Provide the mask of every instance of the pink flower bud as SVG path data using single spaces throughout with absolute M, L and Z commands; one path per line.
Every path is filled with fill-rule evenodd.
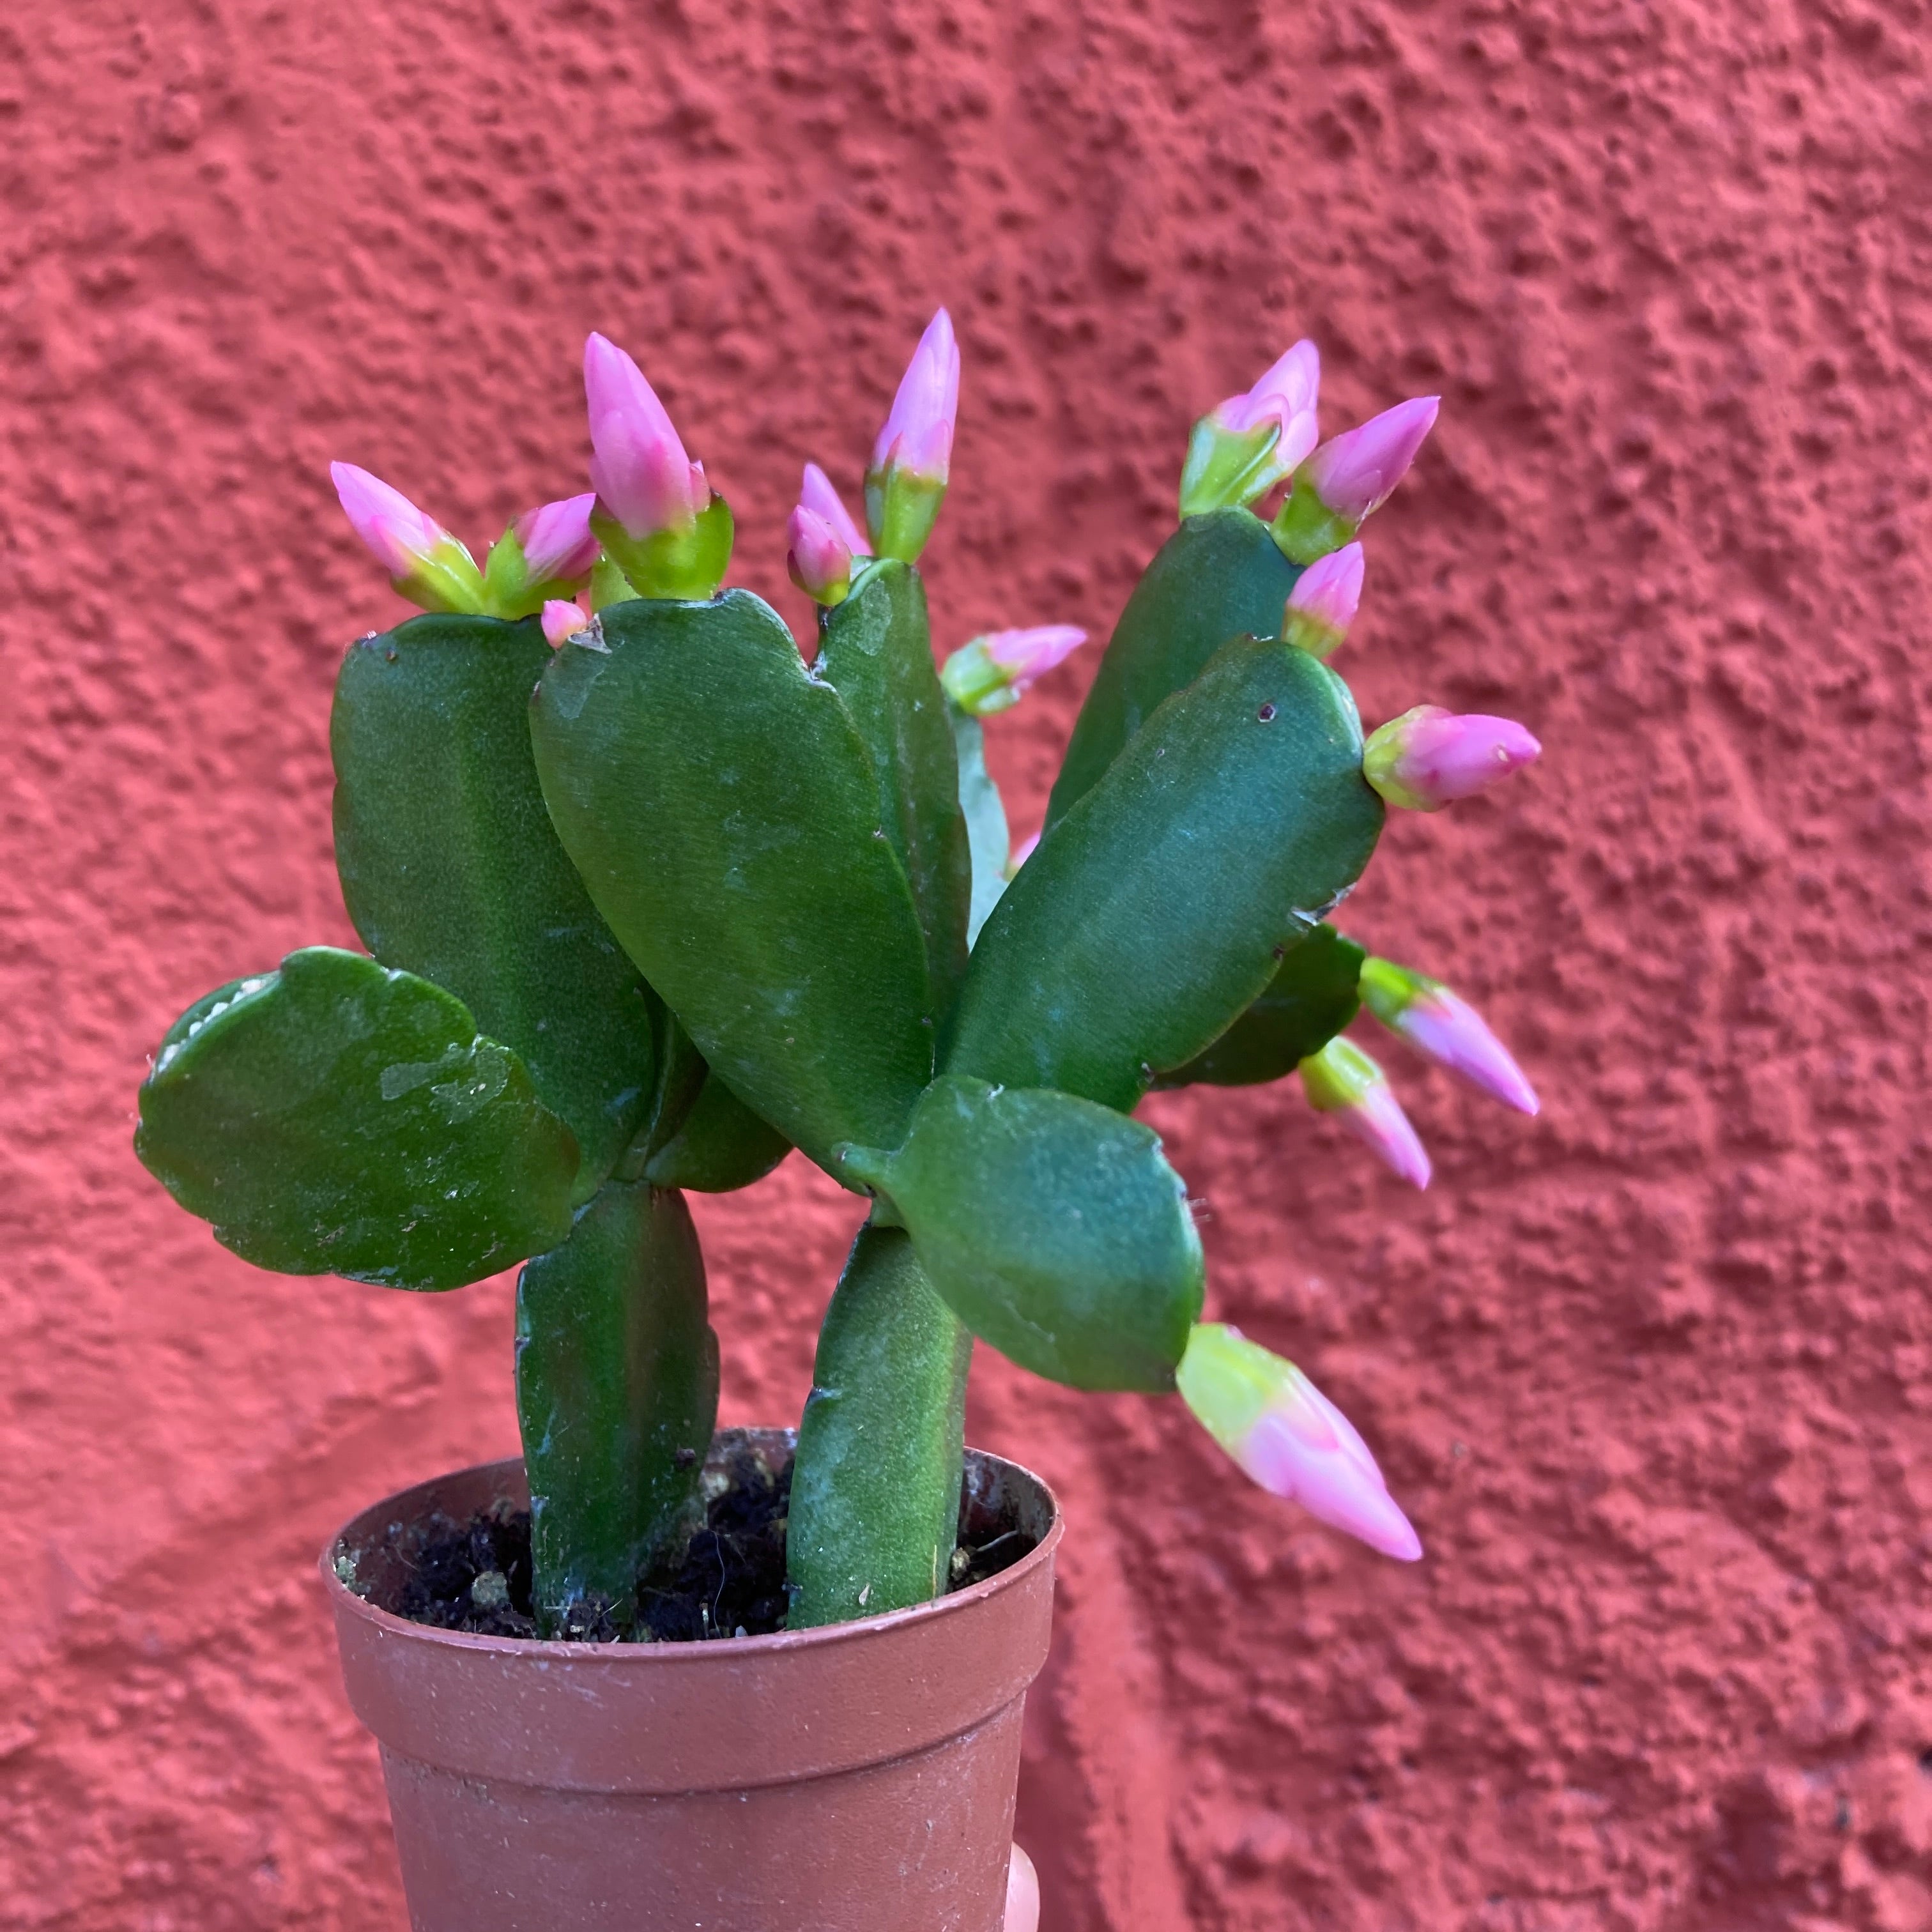
M 1511 720 L 1479 714 L 1454 714 L 1441 707 L 1424 704 L 1381 726 L 1366 742 L 1363 768 L 1365 778 L 1390 806 L 1433 811 L 1453 801 L 1471 796 L 1539 757 L 1540 744 L 1523 726 Z
M 550 599 L 544 604 L 541 622 L 545 638 L 554 648 L 560 646 L 570 638 L 587 628 L 592 622 L 591 616 L 574 602 Z
M 836 533 L 854 557 L 871 555 L 869 542 L 855 523 L 824 471 L 815 464 L 807 463 L 804 466 L 799 501 L 800 507 L 818 517 Z
M 1038 678 L 1057 666 L 1085 640 L 1086 632 L 1072 626 L 1046 626 L 1003 631 L 982 635 L 951 654 L 941 669 L 941 682 L 956 705 L 971 716 L 984 716 L 1010 707 Z
M 1077 626 L 1049 625 L 1000 631 L 986 634 L 982 640 L 992 662 L 1006 674 L 1009 686 L 1017 694 L 1023 693 L 1038 679 L 1060 664 L 1086 640 L 1087 632 Z
M 1033 855 L 1040 844 L 1042 835 L 1036 830 L 1012 848 L 1004 868 L 1004 876 L 1010 882 Z
M 1313 342 L 1304 339 L 1290 349 L 1246 392 L 1225 399 L 1210 414 L 1217 426 L 1232 434 L 1244 434 L 1271 424 L 1277 425 L 1281 434 L 1270 458 L 1276 474 L 1284 474 L 1296 467 L 1315 449 L 1318 439 L 1316 413 L 1320 374 L 1319 354 Z
M 959 392 L 960 358 L 950 315 L 942 307 L 929 322 L 902 378 L 889 414 L 876 439 L 872 466 L 875 472 L 895 469 L 932 484 L 944 485 L 947 480 Z
M 1322 445 L 1306 460 L 1300 474 L 1329 513 L 1350 524 L 1358 524 L 1384 502 L 1408 470 L 1437 417 L 1440 398 L 1432 396 L 1408 400 Z
M 593 492 L 545 504 L 519 516 L 511 527 L 522 550 L 527 581 L 534 584 L 557 581 L 570 582 L 586 575 L 597 562 L 601 545 L 590 529 L 590 518 L 597 496 Z
M 1296 1365 L 1249 1340 L 1230 1325 L 1202 1323 L 1194 1328 L 1176 1376 L 1178 1388 L 1192 1412 L 1250 1478 L 1274 1495 L 1298 1502 L 1317 1518 L 1400 1561 L 1419 1560 L 1423 1547 L 1411 1523 L 1391 1497 L 1372 1455 L 1355 1429 Z
M 1323 556 L 1305 568 L 1288 598 L 1282 633 L 1285 640 L 1325 662 L 1342 641 L 1359 608 L 1365 571 L 1364 552 L 1358 542 Z
M 593 456 L 589 472 L 601 505 L 630 537 L 640 540 L 663 532 L 686 532 L 712 497 L 701 465 L 691 462 L 666 410 L 631 356 L 602 335 L 593 332 L 586 340 L 584 367 Z
M 1360 984 L 1363 1000 L 1377 1019 L 1424 1054 L 1506 1104 L 1532 1116 L 1540 1112 L 1538 1096 L 1520 1066 L 1474 1009 L 1442 982 L 1372 956 L 1360 968 Z
M 1420 1189 L 1428 1186 L 1432 1170 L 1427 1154 L 1377 1063 L 1352 1042 L 1339 1036 L 1298 1065 L 1305 1094 L 1316 1111 L 1329 1114 L 1377 1154 L 1397 1174 Z
M 801 502 L 790 514 L 788 529 L 788 569 L 793 582 L 820 604 L 835 605 L 844 599 L 849 589 L 854 554 L 832 524 Z
M 462 548 L 458 540 L 392 487 L 358 466 L 338 461 L 332 463 L 330 473 L 343 509 L 356 532 L 393 579 L 409 578 L 420 566 L 436 560 L 445 545 Z
M 482 612 L 488 605 L 482 574 L 466 547 L 394 488 L 357 466 L 338 461 L 331 465 L 331 475 L 344 512 L 359 537 L 388 572 L 398 592 L 428 609 L 452 612 Z

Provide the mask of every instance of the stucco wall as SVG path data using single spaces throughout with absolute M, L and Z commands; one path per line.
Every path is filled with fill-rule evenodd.
M 584 487 L 577 355 L 587 327 L 636 350 L 740 513 L 738 582 L 800 601 L 783 580 L 782 520 L 801 460 L 825 460 L 848 487 L 904 354 L 935 303 L 949 303 L 964 346 L 955 490 L 929 564 L 944 641 L 1032 619 L 1083 620 L 1103 633 L 1168 516 L 1190 417 L 1309 332 L 1326 356 L 1331 430 L 1408 392 L 1440 390 L 1444 417 L 1416 475 L 1371 530 L 1369 596 L 1347 658 L 1372 722 L 1426 698 L 1528 722 L 1548 749 L 1496 800 L 1392 827 L 1351 928 L 1381 950 L 1452 976 L 1516 1044 L 1547 1100 L 1539 1124 L 1470 1100 L 1391 1052 L 1439 1179 L 1404 1192 L 1285 1090 L 1166 1100 L 1149 1110 L 1206 1204 L 1214 1307 L 1298 1356 L 1365 1431 L 1430 1546 L 1412 1569 L 1382 1562 L 1233 1484 L 1174 1405 L 1076 1398 L 983 1360 L 974 1432 L 1060 1486 L 1072 1520 L 1055 1658 L 1031 1713 L 1021 1828 L 1043 1871 L 1049 1932 L 1480 1928 L 1484 1932 L 1932 1926 L 1932 1319 L 1924 1127 L 1931 96 L 1922 0 L 1318 0 L 1318 4 L 399 4 L 398 0 L 78 0 L 0 24 L 0 1441 L 14 1513 L 0 1616 L 0 1923 L 92 1932 L 403 1924 L 374 1750 L 346 1715 L 310 1566 L 323 1532 L 356 1504 L 437 1468 L 512 1447 L 508 1282 L 416 1298 L 250 1270 L 174 1208 L 128 1150 L 142 1055 L 188 999 L 236 972 L 349 936 L 331 869 L 325 724 L 344 641 L 400 608 L 355 548 L 330 500 L 327 461 L 367 464 L 474 538 L 539 496 Z M 733 1420 L 794 1414 L 854 1204 L 795 1160 L 772 1183 L 701 1210 L 725 1340 Z M 999 731 L 993 753 L 1024 830 L 1036 821 L 1084 670 L 1064 673 Z

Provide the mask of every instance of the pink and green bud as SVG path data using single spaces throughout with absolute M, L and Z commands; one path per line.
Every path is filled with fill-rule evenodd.
M 1290 560 L 1308 565 L 1352 540 L 1362 522 L 1383 503 L 1407 471 L 1437 418 L 1440 398 L 1432 396 L 1410 399 L 1318 446 L 1296 470 L 1292 489 L 1272 526 L 1276 542 Z
M 570 638 L 589 628 L 592 620 L 590 613 L 574 601 L 551 599 L 544 604 L 542 612 L 542 626 L 547 640 L 554 648 L 560 646 Z
M 1522 725 L 1509 719 L 1480 714 L 1455 714 L 1437 706 L 1419 706 L 1380 727 L 1365 742 L 1363 770 L 1367 782 L 1391 806 L 1431 812 L 1474 794 L 1533 761 L 1540 755 L 1540 743 Z
M 792 581 L 821 606 L 832 607 L 842 602 L 849 592 L 854 556 L 850 548 L 830 523 L 801 503 L 791 512 L 788 528 L 788 571 Z
M 872 554 L 870 542 L 859 528 L 826 472 L 814 463 L 804 465 L 799 500 L 799 506 L 820 518 L 836 533 L 854 557 L 867 557 Z
M 983 717 L 1011 707 L 1039 678 L 1058 665 L 1086 640 L 1087 632 L 1076 626 L 1046 626 L 997 632 L 975 638 L 949 656 L 940 672 L 941 682 L 958 709 L 971 716 Z
M 482 577 L 466 547 L 391 486 L 356 465 L 335 461 L 330 473 L 344 511 L 358 537 L 386 569 L 398 592 L 427 610 L 480 614 L 488 608 Z
M 1377 1154 L 1395 1173 L 1419 1189 L 1428 1186 L 1432 1168 L 1426 1152 L 1378 1064 L 1367 1054 L 1344 1037 L 1337 1035 L 1316 1054 L 1301 1060 L 1298 1069 L 1307 1100 L 1316 1111 L 1330 1115 Z
M 865 481 L 866 507 L 872 548 L 879 555 L 915 562 L 930 535 L 946 489 L 958 398 L 960 357 L 950 316 L 942 308 L 928 326 L 902 380 L 887 418 L 880 430 Z
M 1374 1457 L 1355 1429 L 1296 1365 L 1248 1340 L 1231 1325 L 1202 1323 L 1193 1328 L 1175 1379 L 1189 1409 L 1250 1478 L 1273 1494 L 1298 1503 L 1316 1518 L 1399 1561 L 1418 1561 L 1423 1548 L 1411 1523 L 1390 1495 Z
M 1228 506 L 1246 506 L 1258 500 L 1301 464 L 1317 444 L 1316 408 L 1320 374 L 1319 355 L 1312 342 L 1304 340 L 1295 344 L 1247 391 L 1226 399 L 1194 424 L 1180 488 L 1180 510 L 1184 518 Z
M 595 494 L 587 494 L 542 506 L 518 517 L 489 553 L 483 575 L 491 614 L 508 620 L 534 614 L 548 602 L 573 590 L 588 576 L 600 556 L 599 542 L 590 527 Z
M 1538 1097 L 1520 1067 L 1476 1011 L 1444 984 L 1384 959 L 1371 956 L 1361 966 L 1359 984 L 1364 1003 L 1378 1021 L 1429 1058 L 1458 1074 L 1490 1096 L 1529 1115 L 1539 1112 Z
M 523 514 L 512 525 L 512 532 L 520 544 L 530 579 L 536 582 L 578 582 L 587 576 L 598 558 L 600 546 L 590 526 L 590 516 L 596 500 L 594 491 L 545 504 Z
M 590 472 L 600 508 L 634 540 L 689 529 L 711 495 L 700 465 L 692 463 L 668 412 L 632 358 L 608 339 L 593 332 L 586 342 L 584 369 L 592 454 Z
M 1033 855 L 1040 844 L 1042 834 L 1036 830 L 1012 848 L 1002 874 L 1009 883 Z
M 1359 609 L 1365 570 L 1364 553 L 1360 543 L 1351 543 L 1306 566 L 1287 599 L 1282 632 L 1284 640 L 1326 662 L 1342 642 Z
M 590 472 L 597 497 L 590 522 L 598 541 L 642 596 L 702 602 L 714 596 L 730 560 L 734 526 L 728 505 L 710 488 L 701 464 L 691 461 L 668 412 L 631 356 L 601 334 L 592 333 L 586 342 L 584 376 L 593 454 Z

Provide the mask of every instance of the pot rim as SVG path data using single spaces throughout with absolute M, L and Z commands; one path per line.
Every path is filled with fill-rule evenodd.
M 1043 1564 L 1050 1564 L 1065 1529 L 1065 1516 L 1057 1493 L 1037 1473 L 1010 1458 L 968 1447 L 966 1456 L 1009 1468 L 1037 1486 L 1052 1510 L 1049 1527 L 1034 1548 L 1010 1567 L 964 1589 L 894 1611 L 801 1630 L 782 1630 L 738 1638 L 645 1643 L 496 1636 L 441 1628 L 388 1612 L 350 1588 L 336 1572 L 335 1559 L 349 1529 L 360 1519 L 400 1504 L 425 1487 L 503 1468 L 523 1469 L 521 1454 L 471 1464 L 415 1481 L 356 1510 L 328 1537 L 317 1563 L 331 1605 L 395 1637 L 453 1650 L 532 1659 L 638 1660 L 663 1668 L 716 1666 L 720 1654 L 745 1658 L 828 1648 L 863 1640 L 878 1631 L 963 1613 L 988 1598 L 1016 1586 Z M 794 1430 L 749 1425 L 718 1432 L 794 1436 Z

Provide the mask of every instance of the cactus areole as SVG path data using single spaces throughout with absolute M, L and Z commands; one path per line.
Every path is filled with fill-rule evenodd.
M 520 1263 L 514 1374 L 532 1512 L 531 1618 L 537 1633 L 641 1638 L 640 1580 L 681 1557 L 698 1519 L 718 1386 L 701 1249 L 683 1192 L 749 1186 L 795 1150 L 871 1207 L 826 1310 L 789 1491 L 784 1622 L 798 1630 L 926 1603 L 956 1573 L 964 1392 L 974 1339 L 1068 1386 L 1174 1398 L 1254 1481 L 1398 1558 L 1422 1548 L 1359 1434 L 1299 1370 L 1204 1317 L 1208 1282 L 1186 1184 L 1135 1108 L 1150 1089 L 1298 1080 L 1313 1106 L 1310 1144 L 1333 1153 L 1339 1124 L 1420 1184 L 1429 1165 L 1382 1070 L 1342 1029 L 1371 1021 L 1528 1112 L 1534 1092 L 1494 1036 L 1440 982 L 1375 957 L 1327 922 L 1364 871 L 1392 806 L 1434 806 L 1525 760 L 1527 731 L 1432 790 L 1388 748 L 1409 724 L 1368 740 L 1336 656 L 1363 586 L 1359 531 L 1407 467 L 1436 413 L 1425 398 L 1325 445 L 1316 429 L 1319 357 L 1304 343 L 1196 424 L 1181 488 L 1184 518 L 1150 562 L 1099 662 L 1035 847 L 1016 856 L 982 732 L 1082 640 L 1060 612 L 936 657 L 919 562 L 947 489 L 961 353 L 944 311 L 927 332 L 863 473 L 859 518 L 813 465 L 790 528 L 791 572 L 811 598 L 812 649 L 752 590 L 728 586 L 732 518 L 634 362 L 601 336 L 587 354 L 593 491 L 523 512 L 483 562 L 399 491 L 347 463 L 334 473 L 352 527 L 419 614 L 349 646 L 334 700 L 334 845 L 347 910 L 367 952 L 309 948 L 204 996 L 164 1036 L 140 1096 L 140 1158 L 227 1246 L 266 1269 L 442 1292 Z

